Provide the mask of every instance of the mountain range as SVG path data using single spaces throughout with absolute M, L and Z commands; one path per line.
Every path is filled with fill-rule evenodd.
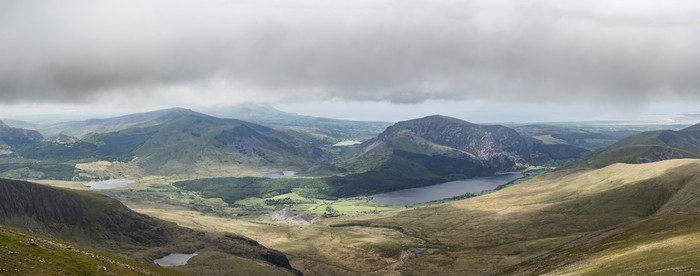
M 498 125 L 480 125 L 449 117 L 435 115 L 396 123 L 374 138 L 363 143 L 354 151 L 348 153 L 348 160 L 343 165 L 346 170 L 356 172 L 378 171 L 399 166 L 393 164 L 403 164 L 416 170 L 443 176 L 453 174 L 463 178 L 478 175 L 483 175 L 499 172 L 518 171 L 532 165 L 538 165 L 553 161 L 576 159 L 586 154 L 588 150 L 569 145 L 547 144 L 526 139 L 513 129 Z
M 86 164 L 117 164 L 136 177 L 168 177 L 147 185 L 144 194 L 159 186 L 164 197 L 191 198 L 190 204 L 216 198 L 223 208 L 234 208 L 243 201 L 266 200 L 292 208 L 297 200 L 309 205 L 330 207 L 335 199 L 435 184 L 452 180 L 539 167 L 558 167 L 552 172 L 476 197 L 365 215 L 331 218 L 320 227 L 336 228 L 354 226 L 388 229 L 424 242 L 428 253 L 402 258 L 404 271 L 415 274 L 517 274 L 566 273 L 645 274 L 667 269 L 683 274 L 693 274 L 699 271 L 692 258 L 700 251 L 697 212 L 700 208 L 699 191 L 700 124 L 676 131 L 662 130 L 637 133 L 580 130 L 542 125 L 528 125 L 511 128 L 499 125 L 481 125 L 439 115 L 394 123 L 358 145 L 334 148 L 333 143 L 346 136 L 340 132 L 314 130 L 315 118 L 295 125 L 289 120 L 266 125 L 235 119 L 224 119 L 185 109 L 172 109 L 108 119 L 66 123 L 65 129 L 88 131 L 74 136 L 59 134 L 45 138 L 39 131 L 0 125 L 0 176 L 20 178 L 72 179 L 93 178 Z M 285 255 L 242 236 L 193 230 L 133 212 L 117 200 L 91 192 L 60 189 L 18 180 L 0 179 L 0 223 L 145 263 L 173 252 L 201 254 L 179 270 L 189 274 L 214 273 L 237 269 L 263 274 L 296 273 Z M 296 170 L 302 177 L 264 178 L 262 174 L 284 170 Z M 354 235 L 351 228 L 343 241 L 357 243 Z M 18 241 L 15 231 L 1 234 Z M 332 124 L 347 123 L 350 128 L 362 126 L 334 120 Z M 296 242 L 283 247 L 300 250 Z M 665 262 L 648 261 L 650 254 Z
M 281 111 L 268 105 L 250 103 L 227 107 L 211 108 L 204 109 L 205 113 L 222 118 L 233 118 L 245 121 L 277 128 L 302 130 L 313 134 L 318 139 L 323 139 L 332 144 L 342 140 L 363 140 L 371 138 L 391 124 L 390 122 L 355 121 L 298 115 Z M 99 133 L 118 131 L 133 127 L 147 127 L 161 124 L 184 115 L 195 115 L 200 116 L 205 114 L 191 110 L 182 108 L 171 108 L 148 112 L 138 113 L 109 118 L 104 118 L 44 124 L 31 123 L 15 120 L 7 120 L 8 123 L 15 127 L 35 130 L 47 137 L 54 136 L 58 134 L 79 137 L 92 132 Z
M 0 138 L 3 156 L 13 161 L 4 163 L 6 176 L 70 179 L 77 163 L 100 161 L 133 162 L 145 174 L 152 174 L 245 175 L 250 173 L 248 169 L 253 168 L 264 173 L 265 167 L 270 171 L 292 168 L 302 170 L 327 158 L 321 150 L 312 144 L 313 139 L 306 139 L 310 135 L 290 130 L 277 130 L 256 124 L 233 119 L 222 119 L 182 109 L 172 109 L 146 114 L 137 114 L 110 119 L 85 121 L 80 124 L 95 129 L 123 128 L 127 124 L 133 126 L 116 131 L 87 133 L 78 138 L 61 134 L 45 139 L 36 131 L 8 127 L 3 124 L 0 128 Z M 55 171 L 57 166 L 62 168 L 60 172 Z
M 72 179 L 78 175 L 82 177 L 87 174 L 76 169 L 75 164 L 102 161 L 130 163 L 142 175 L 170 175 L 207 177 L 216 176 L 258 176 L 275 171 L 292 170 L 316 176 L 326 176 L 373 172 L 392 173 L 396 175 L 412 172 L 417 178 L 435 180 L 420 183 L 433 183 L 444 180 L 491 174 L 498 171 L 511 171 L 549 162 L 563 162 L 586 154 L 587 150 L 571 145 L 550 144 L 520 136 L 515 130 L 502 126 L 483 126 L 443 116 L 433 116 L 398 123 L 389 127 L 377 136 L 358 146 L 338 148 L 332 146 L 338 139 L 305 131 L 312 123 L 320 120 L 308 118 L 297 127 L 286 126 L 274 128 L 235 119 L 223 119 L 184 109 L 174 108 L 165 110 L 129 115 L 113 118 L 61 123 L 41 128 L 44 132 L 55 133 L 57 129 L 65 129 L 64 133 L 73 133 L 81 137 L 59 134 L 46 139 L 37 131 L 9 127 L 3 124 L 0 133 L 2 156 L 9 160 L 0 164 L 0 176 L 26 178 Z M 346 124 L 349 129 L 361 126 L 351 121 Z M 335 120 L 334 125 L 345 121 Z

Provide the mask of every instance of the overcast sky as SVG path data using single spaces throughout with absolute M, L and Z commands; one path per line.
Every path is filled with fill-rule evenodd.
M 250 102 L 269 103 L 289 112 L 345 118 L 397 120 L 421 115 L 444 113 L 474 121 L 546 121 L 596 119 L 641 119 L 649 115 L 667 118 L 685 113 L 700 113 L 700 61 L 700 1 L 561 1 L 518 1 L 364 0 L 344 1 L 322 0 L 98 0 L 0 0 L 0 117 L 25 116 L 32 113 L 145 110 L 174 106 L 194 108 Z

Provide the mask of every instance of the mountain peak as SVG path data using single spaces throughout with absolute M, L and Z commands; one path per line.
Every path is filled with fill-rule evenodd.
M 529 149 L 525 140 L 515 130 L 502 126 L 483 126 L 454 118 L 440 115 L 434 115 L 423 118 L 400 122 L 388 128 L 378 136 L 377 141 L 362 151 L 367 152 L 380 144 L 384 144 L 395 149 L 411 152 L 422 152 L 428 155 L 441 155 L 445 154 L 460 155 L 466 154 L 479 160 L 492 169 L 502 171 L 508 171 L 520 169 L 528 164 L 529 154 Z
M 700 131 L 700 123 L 693 125 L 684 129 L 680 130 L 681 131 L 685 132 L 690 131 Z
M 460 124 L 477 125 L 475 124 L 467 121 L 452 117 L 436 114 L 437 115 L 432 115 L 417 119 L 411 120 L 409 121 L 444 121 L 456 123 Z
M 170 113 L 171 114 L 180 114 L 184 115 L 195 114 L 202 114 L 200 113 L 190 109 L 179 107 L 172 107 L 174 108 L 169 108 L 160 110 L 152 111 L 155 112 L 161 112 L 166 114 Z M 148 113 L 150 112 L 145 112 Z

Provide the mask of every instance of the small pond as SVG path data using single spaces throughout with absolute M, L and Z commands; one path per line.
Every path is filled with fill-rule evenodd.
M 111 180 L 95 181 L 91 181 L 82 185 L 89 187 L 91 189 L 109 189 L 126 187 L 130 184 L 134 183 L 136 181 L 131 180 L 119 179 L 109 179 Z
M 426 202 L 443 199 L 466 194 L 467 193 L 476 193 L 481 191 L 494 189 L 498 186 L 519 178 L 524 176 L 521 174 L 505 174 L 493 176 L 479 177 L 454 181 L 423 187 L 406 189 L 373 195 L 369 196 L 374 199 L 377 203 L 394 205 Z
M 332 145 L 335 146 L 350 146 L 360 144 L 362 143 L 359 141 L 342 141 Z
M 198 255 L 197 253 L 187 254 L 176 253 L 172 253 L 162 258 L 154 260 L 154 263 L 164 267 L 179 266 L 187 264 L 190 258 L 194 257 L 194 256 Z
M 292 177 L 296 176 L 297 172 L 295 171 L 284 171 L 280 174 L 281 173 L 273 173 L 267 174 L 263 177 L 269 178 L 288 177 Z

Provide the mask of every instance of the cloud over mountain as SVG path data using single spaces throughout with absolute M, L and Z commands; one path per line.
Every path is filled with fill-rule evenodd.
M 159 0 L 137 1 L 9 1 L 0 2 L 0 89 L 2 102 L 88 102 L 114 98 L 156 101 L 175 97 L 184 101 L 203 95 L 213 99 L 284 101 L 299 99 L 388 101 L 399 103 L 415 103 L 433 99 L 456 100 L 505 100 L 611 102 L 637 103 L 662 99 L 698 99 L 700 63 L 700 4 L 693 1 L 469 1 L 380 0 L 347 2 L 311 0 L 171 1 Z

